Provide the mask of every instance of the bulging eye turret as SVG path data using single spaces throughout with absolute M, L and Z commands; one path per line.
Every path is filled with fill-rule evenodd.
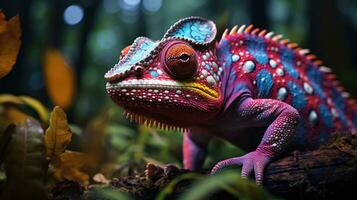
M 191 78 L 197 73 L 198 65 L 197 56 L 194 49 L 189 45 L 184 43 L 175 43 L 168 47 L 165 54 L 165 68 L 168 73 L 169 74 L 173 77 L 177 79 L 187 79 Z

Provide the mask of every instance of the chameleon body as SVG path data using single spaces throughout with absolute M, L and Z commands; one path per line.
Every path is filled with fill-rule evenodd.
M 286 152 L 296 149 L 316 148 L 330 137 L 336 130 L 356 132 L 357 122 L 357 107 L 355 101 L 349 98 L 328 68 L 305 49 L 301 49 L 281 36 L 250 26 L 235 27 L 225 31 L 220 39 L 216 40 L 216 27 L 213 22 L 199 17 L 188 17 L 177 22 L 169 29 L 161 40 L 155 41 L 142 37 L 137 38 L 132 45 L 123 50 L 119 62 L 105 74 L 107 92 L 114 101 L 125 109 L 126 116 L 136 122 L 158 127 L 184 131 L 183 154 L 184 168 L 192 170 L 199 169 L 203 163 L 208 142 L 213 137 L 220 137 L 251 152 L 239 157 L 229 158 L 220 162 L 214 166 L 211 173 L 215 173 L 229 165 L 242 165 L 242 176 L 247 177 L 254 171 L 257 184 L 262 184 L 264 168 L 271 160 Z

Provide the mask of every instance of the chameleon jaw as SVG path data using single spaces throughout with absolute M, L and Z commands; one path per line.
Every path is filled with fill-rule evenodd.
M 166 80 L 133 79 L 132 79 L 114 83 L 107 83 L 107 92 L 114 102 L 131 113 L 128 117 L 133 116 L 132 119 L 138 122 L 143 122 L 142 119 L 153 119 L 156 121 L 148 120 L 148 123 L 158 121 L 161 123 L 181 127 L 188 127 L 202 123 L 212 119 L 216 115 L 219 110 L 221 102 L 221 96 L 215 97 L 206 93 L 207 88 L 201 87 L 191 83 L 185 83 Z M 146 116 L 144 117 L 134 117 L 136 116 Z
M 163 90 L 165 98 L 167 98 L 167 95 L 173 90 L 175 90 L 176 95 L 180 95 L 187 90 L 208 98 L 214 101 L 220 99 L 220 94 L 216 91 L 202 84 L 194 82 L 180 82 L 168 80 L 141 79 L 137 80 L 138 79 L 130 79 L 132 80 L 127 80 L 120 82 L 113 83 L 107 82 L 106 88 L 108 91 L 122 89 L 119 91 L 123 92 L 132 91 L 136 91 L 141 89 L 146 89 L 150 90 L 154 92 L 159 90 Z M 190 98 L 191 94 L 186 94 L 186 98 Z
M 145 125 L 149 127 L 157 128 L 162 130 L 169 131 L 183 132 L 188 131 L 188 128 L 180 126 L 175 125 L 171 125 L 167 123 L 157 120 L 143 116 L 127 110 L 124 110 L 123 115 L 125 117 L 131 122 L 134 122 L 138 124 Z

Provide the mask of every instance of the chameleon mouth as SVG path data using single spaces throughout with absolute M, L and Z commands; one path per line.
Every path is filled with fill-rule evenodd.
M 167 91 L 172 90 L 176 90 L 176 93 L 179 94 L 181 90 L 189 90 L 209 98 L 213 100 L 217 100 L 220 97 L 218 92 L 200 83 L 192 82 L 179 82 L 167 80 L 139 79 L 141 80 L 134 79 L 130 79 L 132 80 L 125 80 L 120 82 L 112 83 L 108 82 L 106 85 L 106 89 L 109 90 L 122 89 L 122 92 L 126 92 L 126 90 L 135 89 L 145 89 L 154 90 L 152 91 L 158 90 L 158 89 Z
M 188 130 L 188 128 L 183 127 L 174 125 L 170 125 L 166 123 L 150 118 L 143 116 L 127 110 L 124 110 L 123 115 L 125 117 L 131 122 L 134 122 L 138 124 L 146 125 L 146 126 L 155 128 L 167 131 L 169 131 L 184 132 Z

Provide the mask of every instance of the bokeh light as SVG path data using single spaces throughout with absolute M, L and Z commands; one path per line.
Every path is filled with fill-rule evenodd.
M 120 6 L 123 10 L 132 11 L 137 10 L 140 4 L 141 0 L 119 0 L 119 4 Z
M 64 14 L 63 16 L 66 23 L 70 25 L 75 25 L 79 23 L 80 23 L 83 18 L 84 15 L 83 8 L 77 5 L 71 5 L 65 9 Z
M 162 0 L 143 0 L 143 8 L 147 11 L 151 12 L 155 12 L 159 11 L 162 5 Z

